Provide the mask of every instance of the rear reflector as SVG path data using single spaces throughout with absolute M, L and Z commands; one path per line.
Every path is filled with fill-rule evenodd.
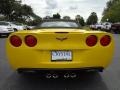
M 96 45 L 97 41 L 97 36 L 93 35 L 89 35 L 91 36 L 88 36 L 86 40 L 86 44 L 91 47 Z
M 21 38 L 15 35 L 14 35 L 10 37 L 10 42 L 13 46 L 17 47 L 21 46 L 22 42 Z
M 33 36 L 31 35 L 29 35 L 25 37 L 25 44 L 30 47 L 34 47 L 37 43 L 37 39 Z
M 111 37 L 108 35 L 106 35 L 102 37 L 100 41 L 100 42 L 102 46 L 108 46 L 109 45 L 111 41 Z

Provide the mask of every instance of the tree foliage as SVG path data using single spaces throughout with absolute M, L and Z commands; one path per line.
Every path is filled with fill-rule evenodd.
M 76 15 L 75 20 L 76 18 L 76 22 L 77 20 L 79 24 L 83 26 L 85 25 L 85 22 L 83 17 L 79 15 Z
M 53 19 L 61 19 L 61 17 L 59 13 L 55 14 L 53 14 Z
M 114 22 L 112 23 L 116 22 L 120 22 L 120 0 L 111 0 L 107 2 L 107 5 L 103 12 L 102 22 L 103 21 L 105 21 Z
M 32 17 L 33 18 L 36 20 L 36 19 L 41 20 L 41 18 L 39 16 L 35 15 L 31 7 L 25 4 L 22 4 L 18 2 L 15 0 L 0 0 L 0 14 L 1 14 L 5 16 L 7 20 L 14 21 L 23 22 L 21 23 L 26 23 L 26 21 Z
M 25 4 L 23 5 L 19 4 L 15 4 L 14 7 L 15 8 L 14 11 L 11 16 L 11 20 L 20 21 L 26 21 L 29 17 L 30 19 L 30 15 L 31 16 L 34 14 L 32 8 L 29 6 Z
M 32 14 L 32 15 L 34 19 L 26 23 L 29 24 L 27 25 L 34 26 L 40 24 L 42 20 L 42 18 L 35 14 Z
M 15 0 L 0 0 L 0 14 L 2 14 L 8 17 L 11 15 L 14 10 L 13 6 L 15 5 Z
M 96 13 L 94 12 L 92 12 L 88 18 L 86 22 L 88 24 L 86 25 L 96 24 L 98 22 L 98 18 Z

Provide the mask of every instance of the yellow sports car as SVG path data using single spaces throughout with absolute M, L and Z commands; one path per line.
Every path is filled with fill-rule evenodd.
M 17 70 L 20 73 L 24 72 L 39 71 L 47 75 L 48 78 L 52 77 L 56 78 L 58 77 L 58 73 L 60 73 L 64 72 L 64 77 L 75 77 L 77 71 L 77 73 L 82 70 L 89 71 L 101 71 L 107 67 L 110 64 L 113 53 L 114 47 L 114 42 L 112 34 L 100 31 L 89 31 L 81 29 L 81 27 L 76 21 L 72 20 L 44 20 L 37 26 L 36 26 L 34 30 L 22 31 L 20 31 L 13 33 L 8 37 L 6 45 L 6 49 L 8 58 L 11 65 L 13 69 Z

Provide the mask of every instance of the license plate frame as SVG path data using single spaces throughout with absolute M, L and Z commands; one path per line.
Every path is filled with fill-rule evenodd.
M 53 62 L 56 61 L 54 62 L 59 61 L 72 61 L 73 56 L 73 52 L 70 50 L 52 50 L 51 53 L 51 61 Z M 56 53 L 56 57 L 55 55 Z M 64 55 L 63 56 L 63 54 L 64 54 Z

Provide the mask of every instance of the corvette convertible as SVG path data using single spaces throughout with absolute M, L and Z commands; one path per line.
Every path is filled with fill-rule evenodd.
M 102 71 L 110 64 L 112 57 L 114 49 L 114 42 L 112 34 L 105 32 L 100 31 L 84 30 L 81 27 L 76 21 L 72 20 L 43 20 L 42 23 L 38 24 L 33 30 L 24 31 L 20 31 L 13 33 L 8 37 L 6 45 L 6 50 L 8 58 L 12 68 L 20 73 L 26 72 L 30 72 L 39 71 L 42 73 L 49 73 L 47 76 L 49 79 L 53 73 L 55 78 L 58 77 L 54 72 L 60 73 L 64 72 L 65 76 L 66 77 L 70 77 L 68 76 L 74 77 L 76 72 L 79 72 L 83 70 L 88 71 Z

